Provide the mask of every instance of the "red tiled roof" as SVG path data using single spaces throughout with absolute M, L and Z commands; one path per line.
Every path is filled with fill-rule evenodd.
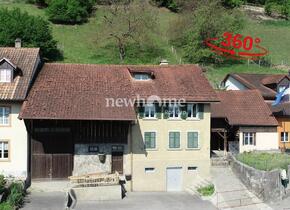
M 39 48 L 0 48 L 0 61 L 4 58 L 9 60 L 11 63 L 21 70 L 22 75 L 17 75 L 14 79 L 12 83 L 0 83 L 0 100 L 24 100 L 27 94 L 28 89 L 32 79 L 33 74 L 39 53 Z
M 184 98 L 191 101 L 209 102 L 218 100 L 214 91 L 198 67 L 194 65 L 172 66 L 163 67 L 159 66 L 136 66 L 114 65 L 64 64 L 45 64 L 32 88 L 19 116 L 25 119 L 59 119 L 92 120 L 132 120 L 136 119 L 134 107 L 129 106 L 115 107 L 110 106 L 106 108 L 106 98 L 118 98 L 131 99 L 137 96 L 144 97 L 155 95 L 168 98 L 173 96 L 177 99 Z M 135 81 L 130 73 L 143 70 L 154 74 L 152 81 Z
M 259 126 L 276 126 L 278 121 L 273 117 L 271 111 L 261 95 L 258 90 L 246 90 L 242 91 L 234 90 L 228 91 L 217 91 L 218 96 L 221 102 L 219 103 L 212 104 L 212 118 L 227 118 L 230 125 L 238 125 Z
M 275 99 L 276 91 L 268 87 L 267 86 L 267 85 L 276 84 L 280 82 L 285 77 L 289 79 L 289 77 L 285 74 L 258 74 L 238 73 L 234 73 L 232 74 L 228 74 L 223 81 L 228 80 L 226 79 L 230 76 L 237 80 L 249 89 L 256 89 L 260 91 L 262 95 L 265 99 Z

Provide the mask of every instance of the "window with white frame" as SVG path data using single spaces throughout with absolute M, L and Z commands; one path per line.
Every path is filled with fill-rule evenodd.
M 187 114 L 188 116 L 186 117 L 191 118 L 196 118 L 194 119 L 198 118 L 198 104 L 187 104 Z
M 0 107 L 0 125 L 5 126 L 9 125 L 10 123 L 10 111 L 11 113 L 10 107 L 6 107 L 2 106 L 4 107 Z
M 9 158 L 9 142 L 7 141 L 0 140 L 0 160 L 5 160 Z
M 8 69 L 0 69 L 0 82 L 3 82 L 8 83 L 12 81 L 12 70 Z
M 169 132 L 169 148 L 171 149 L 175 149 L 180 148 L 180 132 Z
M 199 148 L 199 137 L 198 132 L 188 132 L 187 135 L 187 147 L 191 149 L 195 149 Z
M 145 148 L 148 149 L 155 149 L 156 147 L 156 132 L 145 132 L 144 134 Z
M 178 104 L 170 104 L 169 107 L 169 118 L 174 119 L 179 119 L 180 117 L 181 111 L 180 113 L 180 108 Z
M 243 135 L 243 145 L 253 145 L 257 144 L 255 142 L 255 133 L 251 132 L 244 132 Z
M 281 142 L 288 142 L 288 132 L 281 132 Z
M 154 104 L 146 104 L 144 108 L 145 114 L 144 112 L 144 117 L 147 118 L 156 118 L 156 109 Z

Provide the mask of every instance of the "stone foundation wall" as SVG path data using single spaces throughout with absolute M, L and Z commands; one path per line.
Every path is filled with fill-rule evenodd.
M 87 174 L 90 174 L 98 172 L 104 172 L 111 173 L 111 162 L 112 144 L 75 144 L 74 166 L 73 175 L 76 176 Z M 94 152 L 89 152 L 89 147 L 98 147 L 98 151 Z M 105 161 L 102 163 L 99 156 L 101 154 L 105 154 Z M 126 150 L 126 145 L 123 145 L 125 149 L 124 154 Z
M 234 156 L 230 155 L 229 157 L 230 161 L 230 164 L 233 171 L 240 179 L 250 191 L 254 192 L 256 195 L 265 201 L 277 201 L 282 200 L 285 194 L 285 190 L 281 183 L 280 170 L 264 171 L 258 170 L 254 168 L 244 164 L 237 160 Z M 290 171 L 289 172 L 290 166 L 288 170 L 288 176 Z

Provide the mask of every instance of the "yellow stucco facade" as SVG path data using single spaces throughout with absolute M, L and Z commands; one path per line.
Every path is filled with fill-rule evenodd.
M 277 117 L 276 119 L 278 122 L 278 129 L 277 127 L 278 134 L 279 148 L 282 149 L 290 149 L 290 118 L 281 118 Z M 281 132 L 288 132 L 288 141 L 286 142 L 282 142 L 281 139 Z
M 204 113 L 202 119 L 191 120 L 191 119 L 184 120 L 180 119 L 138 119 L 136 124 L 132 125 L 131 132 L 131 140 L 128 146 L 131 147 L 132 151 L 131 155 L 126 155 L 125 172 L 132 174 L 132 181 L 129 185 L 133 191 L 167 191 L 167 168 L 172 167 L 178 167 L 182 172 L 181 176 L 182 182 L 182 190 L 194 185 L 198 177 L 206 178 L 209 177 L 210 161 L 210 105 L 206 104 L 204 107 Z M 156 132 L 156 149 L 144 149 L 144 132 Z M 187 132 L 198 132 L 199 136 L 199 149 L 187 149 Z M 176 131 L 180 132 L 180 148 L 176 149 L 169 149 L 169 131 Z M 145 168 L 154 168 L 153 172 L 147 173 L 145 172 Z M 192 168 L 190 171 L 188 167 Z

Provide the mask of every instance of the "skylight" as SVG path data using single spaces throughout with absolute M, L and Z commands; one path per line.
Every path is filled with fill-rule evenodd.
M 146 80 L 150 80 L 151 78 L 149 74 L 145 73 L 136 73 L 133 75 L 135 80 L 139 80 L 143 81 Z

